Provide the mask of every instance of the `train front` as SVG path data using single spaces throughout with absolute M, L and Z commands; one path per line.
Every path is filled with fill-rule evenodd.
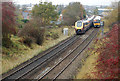
M 75 24 L 75 28 L 76 34 L 79 34 L 84 33 L 83 22 L 81 21 L 77 21 Z
M 95 28 L 96 27 L 100 27 L 101 25 L 100 26 L 101 18 L 102 17 L 98 16 L 94 19 L 93 23 Z

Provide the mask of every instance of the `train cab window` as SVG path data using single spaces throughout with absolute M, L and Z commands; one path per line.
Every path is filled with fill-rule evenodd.
M 82 26 L 82 22 L 77 22 L 77 27 L 81 27 Z
M 94 23 L 100 23 L 100 20 L 94 20 Z

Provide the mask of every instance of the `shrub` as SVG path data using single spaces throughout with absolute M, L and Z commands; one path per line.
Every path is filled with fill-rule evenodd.
M 31 45 L 33 42 L 32 38 L 30 37 L 25 37 L 23 43 L 28 46 L 31 47 Z
M 111 31 L 106 35 L 109 35 L 109 41 L 105 42 L 101 41 L 102 42 L 106 45 L 105 46 L 98 49 L 97 48 L 97 52 L 98 52 L 100 53 L 98 59 L 96 68 L 98 69 L 97 73 L 94 74 L 96 74 L 98 78 L 103 79 L 111 79 L 118 78 L 119 74 L 120 74 L 120 70 L 118 66 L 119 64 L 120 59 L 118 53 L 119 48 L 118 50 L 119 46 L 120 47 L 118 39 L 118 24 L 115 24 Z M 105 40 L 107 39 L 105 38 L 104 38 Z
M 60 38 L 59 37 L 59 36 L 57 32 L 53 32 L 51 37 L 54 39 Z
M 34 39 L 34 41 L 32 41 L 38 44 L 38 45 L 42 45 L 44 40 L 44 36 L 45 30 L 44 28 L 40 27 L 41 26 L 41 22 L 40 19 L 36 19 L 32 20 L 28 23 L 25 24 L 24 28 L 23 28 L 19 31 L 18 36 L 25 37 L 35 38 Z
M 27 19 L 23 19 L 20 21 L 24 21 L 22 22 L 26 23 L 30 21 Z
M 106 21 L 105 22 L 105 27 L 110 27 L 108 28 L 112 29 L 112 26 L 111 25 L 115 24 L 118 20 L 118 16 L 119 18 L 118 13 L 118 8 L 117 8 L 113 10 L 109 15 L 105 17 Z
M 44 41 L 44 34 L 45 30 L 43 29 L 34 29 L 30 32 L 30 36 L 34 37 L 36 40 L 35 42 L 39 45 L 42 45 Z
M 11 47 L 12 45 L 12 41 L 8 38 L 3 37 L 2 40 L 2 46 L 6 47 L 7 48 Z
M 59 38 L 59 34 L 56 32 L 48 32 L 46 35 L 46 37 L 52 37 L 50 38 L 55 39 Z

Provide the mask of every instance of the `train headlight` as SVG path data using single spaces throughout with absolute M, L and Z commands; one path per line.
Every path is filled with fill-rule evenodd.
M 83 30 L 83 28 L 80 29 Z

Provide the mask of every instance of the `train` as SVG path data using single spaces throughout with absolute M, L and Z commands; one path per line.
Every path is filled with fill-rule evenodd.
M 100 27 L 101 26 L 100 21 L 101 23 L 101 17 L 100 16 L 97 16 L 94 18 L 94 22 L 93 20 L 94 27 Z
M 76 23 L 75 21 L 75 29 L 77 36 L 79 34 L 83 34 L 89 29 L 91 29 L 89 28 L 93 26 L 93 21 L 96 16 L 95 17 L 94 15 L 86 19 L 80 20 L 79 19 Z
M 80 20 L 79 19 L 76 23 L 75 21 L 75 31 L 77 35 L 79 34 L 83 34 L 89 29 L 92 27 L 96 28 L 99 27 L 97 28 L 101 27 L 101 21 L 103 24 L 104 26 L 104 22 L 102 22 L 101 18 L 101 16 L 96 16 L 94 15 L 86 19 Z

